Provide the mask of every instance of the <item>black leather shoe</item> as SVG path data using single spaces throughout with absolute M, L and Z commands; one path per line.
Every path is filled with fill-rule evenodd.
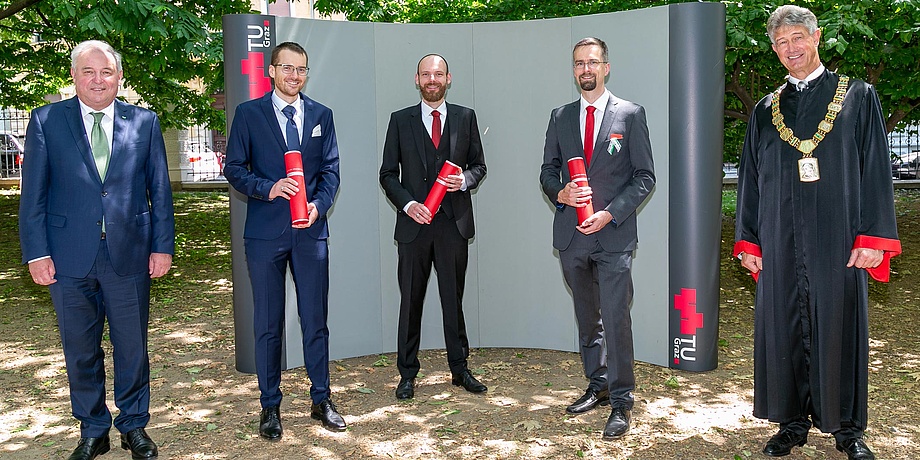
M 874 460 L 875 456 L 865 443 L 862 438 L 857 438 L 855 437 L 844 440 L 841 444 L 840 442 L 836 443 L 837 450 L 846 453 L 849 460 Z
M 619 407 L 617 408 L 613 408 L 611 414 L 608 418 L 602 436 L 604 440 L 612 440 L 617 439 L 623 436 L 629 431 L 630 426 L 631 410 Z
M 108 435 L 97 438 L 81 438 L 72 454 L 68 458 L 68 460 L 91 460 L 106 453 L 110 450 L 110 439 Z
M 337 411 L 335 406 L 329 397 L 318 404 L 313 404 L 311 411 L 311 418 L 322 421 L 323 426 L 329 430 L 334 431 L 344 431 L 346 428 L 346 424 L 342 416 Z
M 395 392 L 397 400 L 403 400 L 410 399 L 414 397 L 414 378 L 402 378 L 396 388 L 396 392 Z
M 461 386 L 466 390 L 472 393 L 482 393 L 487 391 L 487 387 L 476 379 L 467 368 L 458 375 L 454 375 L 452 378 L 452 384 L 456 386 Z
M 130 450 L 132 455 L 132 459 L 138 460 L 143 459 L 156 459 L 158 456 L 158 450 L 157 446 L 147 434 L 144 428 L 138 428 L 125 433 L 121 434 L 121 447 L 126 450 Z
M 779 457 L 789 455 L 793 447 L 800 447 L 806 444 L 807 440 L 807 433 L 800 434 L 788 428 L 782 428 L 776 435 L 772 436 L 763 449 L 763 454 L 772 457 Z
M 283 430 L 280 418 L 280 406 L 271 406 L 262 409 L 260 416 L 259 434 L 261 437 L 270 441 L 278 441 L 282 436 Z
M 609 405 L 609 392 L 606 388 L 599 391 L 589 387 L 583 395 L 572 404 L 566 408 L 566 412 L 573 414 L 577 414 L 586 412 L 600 405 Z

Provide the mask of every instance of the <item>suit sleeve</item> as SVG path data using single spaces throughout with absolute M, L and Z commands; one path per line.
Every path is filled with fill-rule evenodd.
M 316 188 L 312 197 L 309 197 L 316 206 L 320 216 L 325 216 L 333 204 L 340 182 L 340 174 L 339 169 L 340 161 L 332 110 L 325 110 L 321 119 L 323 138 L 322 152 L 323 156 Z
M 469 129 L 470 141 L 466 167 L 463 173 L 465 177 L 465 181 L 467 190 L 472 190 L 477 187 L 485 175 L 487 170 L 484 158 L 484 152 L 475 111 L 470 111 Z
M 48 241 L 46 205 L 48 196 L 49 172 L 49 161 L 44 132 L 40 114 L 45 112 L 36 109 L 32 111 L 31 117 L 27 130 L 27 136 L 25 146 L 25 160 L 22 171 L 22 189 L 20 202 L 19 221 L 20 239 L 23 263 L 50 255 L 50 246 Z
M 654 167 L 645 110 L 640 106 L 636 106 L 636 110 L 629 117 L 629 124 L 625 139 L 630 161 L 633 168 L 632 178 L 625 187 L 605 208 L 613 217 L 615 222 L 624 222 L 631 214 L 635 213 L 638 207 L 650 193 L 655 183 Z
M 386 135 L 383 152 L 381 167 L 379 173 L 379 181 L 389 201 L 397 208 L 398 212 L 402 211 L 408 203 L 414 200 L 413 196 L 402 184 L 400 180 L 400 174 L 401 150 L 399 140 L 399 125 L 396 118 L 396 113 L 391 115 Z
M 546 133 L 545 140 L 543 158 L 543 163 L 541 167 L 540 180 L 541 186 L 544 193 L 552 204 L 558 205 L 557 199 L 560 191 L 564 188 L 564 184 L 561 179 L 562 165 L 562 156 L 558 138 L 556 118 L 559 110 L 554 110 L 551 115 Z
M 242 104 L 236 109 L 227 145 L 227 155 L 225 160 L 224 175 L 230 184 L 235 189 L 248 197 L 264 201 L 269 201 L 270 191 L 275 182 L 258 176 L 251 171 L 252 151 L 254 140 L 247 121 L 247 116 Z
M 149 133 L 151 149 L 146 168 L 146 176 L 148 187 L 148 197 L 151 207 L 152 239 L 151 252 L 155 253 L 174 254 L 175 226 L 172 193 L 169 177 L 165 145 L 158 117 L 154 114 Z

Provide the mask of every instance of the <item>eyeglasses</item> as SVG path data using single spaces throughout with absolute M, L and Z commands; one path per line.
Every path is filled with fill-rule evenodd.
M 584 61 L 576 61 L 573 66 L 575 70 L 582 70 L 586 68 L 590 70 L 594 70 L 598 68 L 601 64 L 605 64 L 608 62 L 606 61 L 591 60 L 586 62 Z
M 280 68 L 283 74 L 287 75 L 291 75 L 296 71 L 299 76 L 307 76 L 310 69 L 307 67 L 299 67 L 289 64 L 273 64 L 271 65 L 277 68 L 281 67 Z

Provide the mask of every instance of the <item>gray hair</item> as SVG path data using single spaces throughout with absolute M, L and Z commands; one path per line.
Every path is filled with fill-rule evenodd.
M 99 50 L 114 57 L 116 64 L 116 72 L 122 72 L 122 56 L 110 45 L 104 41 L 94 40 L 89 40 L 78 43 L 71 52 L 71 69 L 76 71 L 76 60 L 84 53 L 91 50 Z
M 810 36 L 818 29 L 817 18 L 811 11 L 805 8 L 793 5 L 784 5 L 777 8 L 770 16 L 767 22 L 767 33 L 770 39 L 771 43 L 775 43 L 774 38 L 776 32 L 780 27 L 789 26 L 805 26 Z

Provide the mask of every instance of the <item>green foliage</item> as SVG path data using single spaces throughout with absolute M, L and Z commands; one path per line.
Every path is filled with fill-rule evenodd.
M 734 218 L 736 210 L 737 196 L 737 189 L 733 187 L 729 188 L 724 186 L 722 193 L 721 211 L 723 216 L 727 217 Z
M 867 81 L 875 86 L 887 117 L 886 124 L 889 132 L 897 127 L 920 122 L 920 112 L 914 110 L 920 103 L 920 37 L 917 32 L 920 27 L 920 2 L 900 0 L 856 0 L 848 2 L 833 0 L 801 0 L 793 3 L 808 8 L 816 14 L 822 33 L 820 55 L 827 68 Z M 773 52 L 766 34 L 766 21 L 770 14 L 781 2 L 769 0 L 723 1 L 726 7 L 726 116 L 746 122 L 757 100 L 781 84 L 786 73 Z M 743 138 L 743 124 L 730 126 L 726 122 L 726 131 L 738 130 Z M 726 158 L 731 152 L 728 134 L 726 140 Z
M 45 0 L 17 11 L 10 0 L 0 1 L 0 35 L 0 105 L 28 110 L 46 103 L 44 97 L 70 84 L 70 51 L 80 40 L 95 39 L 107 41 L 123 55 L 125 85 L 138 93 L 143 103 L 159 114 L 164 126 L 179 127 L 202 123 L 216 129 L 223 128 L 224 112 L 212 108 L 212 94 L 223 89 L 221 17 L 225 14 L 250 12 L 251 4 L 248 0 L 184 0 L 180 2 L 157 0 L 108 1 L 104 0 Z

